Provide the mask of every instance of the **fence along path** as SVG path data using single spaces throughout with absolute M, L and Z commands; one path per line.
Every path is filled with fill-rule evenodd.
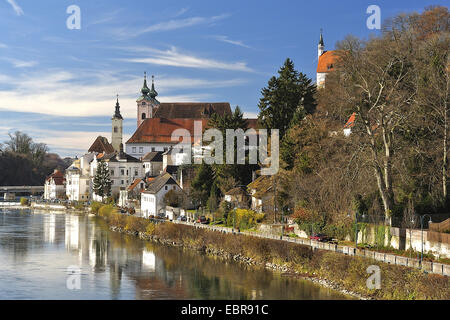
M 450 265 L 434 262 L 422 261 L 422 268 L 418 259 L 400 256 L 361 249 L 356 249 L 352 247 L 344 246 L 316 241 L 307 239 L 286 237 L 277 236 L 266 234 L 261 234 L 247 231 L 237 232 L 229 228 L 214 226 L 178 221 L 173 221 L 173 223 L 188 225 L 194 227 L 207 229 L 218 232 L 238 234 L 262 238 L 283 241 L 287 241 L 312 247 L 313 249 L 318 249 L 336 252 L 351 256 L 358 256 L 370 258 L 385 263 L 422 269 L 426 272 L 431 273 L 438 274 L 446 276 L 450 276 Z

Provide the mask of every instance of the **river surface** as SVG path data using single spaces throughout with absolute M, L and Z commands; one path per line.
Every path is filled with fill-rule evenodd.
M 309 281 L 289 278 L 265 269 L 248 268 L 236 262 L 230 262 L 191 251 L 168 247 L 143 241 L 133 237 L 109 231 L 104 222 L 99 218 L 60 213 L 20 211 L 0 209 L 0 299 L 179 299 L 273 299 L 278 300 L 349 299 L 339 292 L 323 287 Z

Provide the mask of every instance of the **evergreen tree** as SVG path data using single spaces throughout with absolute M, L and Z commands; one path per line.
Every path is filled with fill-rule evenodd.
M 304 117 L 303 113 L 311 113 L 315 110 L 316 104 L 314 96 L 316 91 L 315 86 L 307 76 L 295 70 L 293 61 L 288 58 L 278 72 L 278 77 L 273 76 L 268 82 L 268 86 L 262 89 L 262 97 L 259 104 L 260 113 L 259 118 L 260 123 L 267 129 L 280 129 L 280 139 L 282 139 L 292 123 L 294 118 L 296 122 Z
M 111 195 L 111 184 L 110 173 L 108 167 L 106 163 L 102 161 L 101 160 L 98 164 L 95 177 L 94 178 L 93 185 L 94 193 L 103 198 L 108 197 Z
M 191 195 L 194 201 L 201 206 L 205 206 L 210 195 L 213 182 L 214 182 L 214 173 L 210 165 L 203 163 L 197 168 L 195 177 L 191 183 L 192 193 Z
M 230 165 L 226 164 L 218 165 L 216 164 L 212 166 L 219 186 L 224 185 L 226 180 L 233 178 L 238 185 L 243 185 L 251 182 L 252 171 L 256 169 L 256 165 L 248 165 L 248 155 L 246 155 L 246 165 L 236 165 L 238 164 Z M 227 128 L 232 130 L 241 129 L 245 132 L 248 128 L 248 123 L 243 114 L 239 106 L 236 107 L 232 115 L 225 115 L 221 116 L 217 114 L 213 115 L 208 124 L 210 128 L 215 128 L 221 131 L 225 140 Z M 224 148 L 224 161 L 226 161 L 226 148 Z M 235 142 L 235 158 L 236 160 L 237 146 Z

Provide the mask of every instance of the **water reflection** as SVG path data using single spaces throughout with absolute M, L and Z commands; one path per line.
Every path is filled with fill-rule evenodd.
M 195 252 L 151 244 L 132 237 L 110 232 L 102 220 L 85 216 L 70 215 L 40 212 L 33 214 L 16 211 L 0 211 L 0 299 L 190 299 L 341 299 L 345 297 L 338 293 L 315 285 L 309 282 L 286 278 L 265 270 L 246 269 L 242 265 L 217 258 L 206 257 Z M 66 288 L 67 271 L 68 266 L 79 266 L 82 271 L 82 290 L 72 291 Z

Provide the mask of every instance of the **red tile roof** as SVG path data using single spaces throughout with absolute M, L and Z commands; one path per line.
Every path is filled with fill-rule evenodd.
M 202 129 L 204 130 L 208 128 L 208 123 L 209 119 L 199 119 L 177 118 L 172 119 L 162 118 L 150 118 L 145 120 L 128 141 L 127 144 L 134 143 L 177 143 L 171 140 L 172 134 L 176 129 L 186 129 L 190 132 L 191 143 L 194 143 L 194 125 L 195 121 L 200 121 L 202 124 Z M 257 119 L 248 119 L 248 124 L 250 128 L 257 128 Z
M 51 181 L 51 179 L 53 179 L 55 183 L 55 185 L 63 185 L 65 181 L 65 179 L 64 175 L 61 171 L 57 170 L 55 170 L 51 175 L 46 178 L 46 181 Z
M 159 107 L 158 107 L 154 116 L 156 118 L 166 118 L 171 119 L 178 118 L 187 118 L 192 119 L 205 118 L 209 118 L 214 112 L 222 116 L 226 114 L 231 115 L 232 114 L 230 104 L 225 102 L 213 103 L 188 102 L 186 103 L 161 103 Z
M 133 190 L 142 182 L 144 181 L 141 179 L 135 179 L 133 183 L 129 186 L 128 185 L 128 189 L 127 187 L 128 191 L 132 191 Z
M 106 153 L 112 153 L 115 151 L 112 145 L 109 143 L 107 138 L 100 136 L 94 141 L 94 142 L 91 146 L 88 151 L 89 153 L 94 152 L 101 153 L 105 152 Z
M 353 128 L 355 124 L 356 113 L 353 113 L 344 127 L 344 129 Z
M 333 71 L 336 63 L 339 57 L 338 58 L 337 52 L 339 52 L 335 50 L 333 51 L 327 51 L 322 54 L 319 58 L 317 70 L 317 73 L 328 73 Z

